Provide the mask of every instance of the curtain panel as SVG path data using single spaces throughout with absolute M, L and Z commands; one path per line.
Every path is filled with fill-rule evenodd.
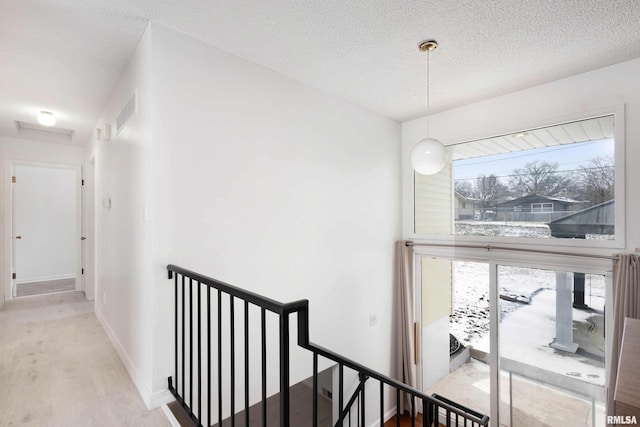
M 416 366 L 414 362 L 414 309 L 413 286 L 413 253 L 412 248 L 407 246 L 405 241 L 397 241 L 396 246 L 396 278 L 395 283 L 397 307 L 396 330 L 396 376 L 398 380 L 414 388 L 417 388 L 417 381 Z M 400 404 L 400 413 L 411 410 L 411 397 L 404 392 Z
M 615 415 L 615 410 L 614 397 L 618 372 L 618 365 L 625 318 L 631 318 L 640 319 L 640 256 L 633 254 L 620 254 L 614 262 L 613 271 L 613 332 L 612 343 L 608 358 L 609 364 L 607 387 L 607 415 Z

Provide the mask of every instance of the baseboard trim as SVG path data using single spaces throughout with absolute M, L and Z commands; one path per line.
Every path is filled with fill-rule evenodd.
M 156 408 L 164 406 L 176 400 L 168 389 L 166 389 L 158 392 L 152 393 L 149 399 L 149 408 Z
M 131 359 L 118 338 L 101 312 L 100 312 L 96 306 L 95 314 L 120 358 L 128 373 L 131 379 L 148 409 L 154 409 L 161 405 L 151 407 L 152 399 L 151 386 L 144 380 L 139 370 Z
M 168 420 L 172 427 L 182 427 L 176 418 L 171 410 L 167 405 L 168 404 L 162 404 L 161 408 Z

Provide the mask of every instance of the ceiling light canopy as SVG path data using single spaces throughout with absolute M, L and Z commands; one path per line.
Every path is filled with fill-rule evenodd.
M 414 170 L 418 173 L 424 175 L 432 175 L 438 173 L 444 166 L 446 162 L 447 154 L 446 150 L 443 144 L 436 139 L 429 137 L 429 53 L 437 48 L 438 44 L 434 39 L 420 43 L 419 50 L 427 53 L 426 68 L 426 95 L 427 117 L 427 137 L 418 142 L 414 147 L 411 154 L 411 163 Z
M 41 125 L 46 126 L 52 126 L 56 124 L 56 119 L 53 114 L 52 112 L 43 110 L 39 113 L 38 117 L 38 121 Z

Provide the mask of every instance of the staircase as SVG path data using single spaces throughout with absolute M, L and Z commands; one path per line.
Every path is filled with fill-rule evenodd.
M 184 412 L 182 416 L 198 426 L 239 426 L 322 427 L 326 425 L 343 426 L 383 426 L 394 415 L 397 427 L 401 426 L 401 401 L 406 402 L 410 425 L 432 426 L 440 423 L 453 426 L 487 426 L 490 418 L 439 396 L 430 396 L 311 342 L 309 338 L 308 300 L 282 303 L 174 265 L 168 265 L 168 276 L 174 283 L 174 375 L 168 378 L 169 389 Z M 290 318 L 294 314 L 297 318 L 297 345 L 311 353 L 313 363 L 310 390 L 305 397 L 298 396 L 297 385 L 290 388 Z M 334 421 L 329 422 L 321 412 L 324 397 L 319 395 L 318 375 L 320 357 L 335 365 L 338 389 L 332 391 Z M 276 383 L 277 393 L 272 392 Z

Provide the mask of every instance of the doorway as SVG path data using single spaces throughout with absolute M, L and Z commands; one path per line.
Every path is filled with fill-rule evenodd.
M 11 210 L 12 243 L 11 298 L 74 290 L 83 290 L 82 275 L 81 232 L 81 167 L 16 163 L 12 165 Z
M 605 307 L 606 295 L 610 295 L 610 270 L 586 264 L 584 260 L 555 260 L 550 258 L 534 262 L 490 256 L 439 256 L 416 255 L 417 318 L 421 320 L 422 339 L 421 376 L 423 390 L 428 394 L 437 393 L 490 416 L 492 425 L 511 426 L 541 425 L 594 427 L 604 425 L 604 393 L 606 361 Z

